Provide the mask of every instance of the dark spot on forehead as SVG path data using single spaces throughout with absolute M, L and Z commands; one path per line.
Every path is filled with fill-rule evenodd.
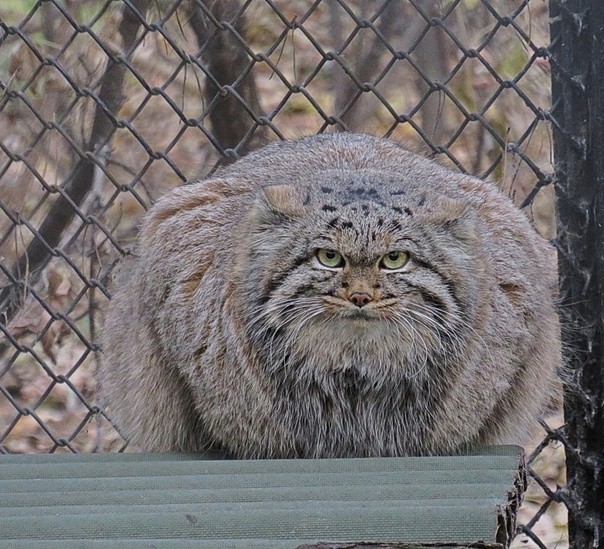
M 422 195 L 418 203 L 418 206 L 423 206 L 425 204 L 426 198 L 426 194 Z
M 405 195 L 406 193 L 406 191 L 401 189 L 400 190 L 392 191 L 391 190 L 390 195 L 395 196 L 401 195 Z
M 323 205 L 322 208 L 323 211 L 334 212 L 338 209 L 335 206 L 331 205 Z
M 324 193 L 332 193 L 333 191 L 334 190 L 328 187 L 321 187 L 321 191 Z
M 384 205 L 383 201 L 377 189 L 372 187 L 359 186 L 357 182 L 351 182 L 343 194 L 344 200 L 352 201 L 361 199 L 378 203 L 379 204 Z
M 363 198 L 365 195 L 365 189 L 359 187 L 355 188 L 350 188 L 349 186 L 344 193 L 344 197 L 349 200 L 357 200 Z
M 345 222 L 344 221 L 341 225 L 342 228 L 353 228 L 353 223 L 349 221 Z
M 379 196 L 379 194 L 376 189 L 372 187 L 368 188 L 364 187 L 357 187 L 350 189 L 352 193 L 358 196 L 365 196 L 372 197 Z
M 337 227 L 339 222 L 339 218 L 335 217 L 337 218 L 330 219 L 332 220 L 328 221 L 327 225 L 333 228 L 335 228 Z
M 407 207 L 401 208 L 397 206 L 394 206 L 392 207 L 393 211 L 394 211 L 402 215 L 403 214 L 410 216 L 414 215 L 413 214 L 411 210 Z

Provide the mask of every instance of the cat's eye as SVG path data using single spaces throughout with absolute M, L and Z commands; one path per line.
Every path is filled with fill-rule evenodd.
M 407 252 L 399 251 L 391 251 L 382 257 L 380 261 L 380 267 L 387 270 L 400 270 L 406 265 L 409 260 L 409 255 Z
M 345 262 L 342 254 L 335 250 L 322 248 L 316 251 L 316 256 L 319 262 L 325 267 L 334 269 L 343 267 Z

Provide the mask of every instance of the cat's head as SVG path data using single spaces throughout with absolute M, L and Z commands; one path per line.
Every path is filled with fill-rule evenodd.
M 459 346 L 467 321 L 463 316 L 471 313 L 477 299 L 472 273 L 482 268 L 474 254 L 477 230 L 475 217 L 465 204 L 453 197 L 438 196 L 426 186 L 405 184 L 395 177 L 368 170 L 342 171 L 321 172 L 313 181 L 267 187 L 262 190 L 247 225 L 246 257 L 241 275 L 247 296 L 249 324 L 258 341 L 268 336 L 281 343 L 281 352 L 321 354 L 317 347 L 325 348 L 330 357 L 339 357 L 342 364 L 364 353 L 378 354 L 381 362 L 402 359 L 414 360 Z

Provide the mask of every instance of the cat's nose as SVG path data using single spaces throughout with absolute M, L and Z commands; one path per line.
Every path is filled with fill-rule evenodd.
M 373 300 L 372 296 L 368 293 L 364 292 L 355 292 L 351 293 L 348 299 L 354 304 L 359 307 L 362 307 Z

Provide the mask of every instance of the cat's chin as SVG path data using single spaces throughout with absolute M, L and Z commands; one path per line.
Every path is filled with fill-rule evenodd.
M 348 333 L 353 334 L 357 337 L 362 339 L 381 340 L 392 335 L 395 331 L 391 322 L 379 311 L 371 309 L 362 309 L 357 308 L 342 310 L 331 316 L 322 326 L 330 326 L 329 330 L 333 332 L 335 337 L 339 337 L 339 335 Z
M 371 345 L 384 350 L 392 345 L 400 346 L 403 342 L 401 335 L 394 330 L 392 324 L 375 313 L 356 313 L 347 313 L 330 316 L 323 320 L 308 326 L 308 328 L 300 332 L 308 335 L 309 340 L 320 341 L 327 347 L 349 347 L 353 341 L 359 349 L 367 351 L 367 345 Z

